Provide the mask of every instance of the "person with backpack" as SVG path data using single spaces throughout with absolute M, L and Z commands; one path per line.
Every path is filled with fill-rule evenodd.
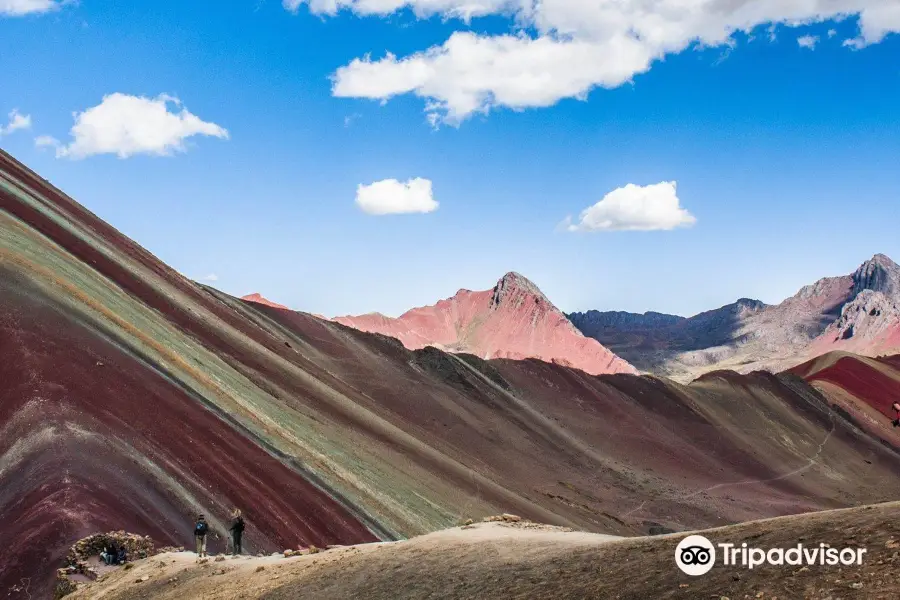
M 244 530 L 244 522 L 241 511 L 240 509 L 235 509 L 232 516 L 232 524 L 230 529 L 232 536 L 233 555 L 236 556 L 242 553 L 242 534 Z
M 209 528 L 204 516 L 201 513 L 198 517 L 194 530 L 196 545 L 197 556 L 201 558 L 206 557 L 206 536 Z

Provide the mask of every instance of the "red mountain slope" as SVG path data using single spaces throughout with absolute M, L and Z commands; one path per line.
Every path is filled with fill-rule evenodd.
M 485 359 L 502 358 L 516 359 L 535 358 L 548 362 L 574 367 L 591 374 L 636 373 L 635 369 L 594 340 L 583 336 L 531 281 L 516 273 L 507 273 L 492 290 L 475 292 L 461 289 L 453 298 L 442 300 L 435 305 L 412 309 L 395 320 L 380 314 L 339 317 L 334 321 L 365 331 L 384 334 L 399 339 L 407 348 L 417 349 L 434 345 L 447 351 L 471 353 Z
M 895 402 L 900 402 L 900 356 L 872 358 L 841 352 L 832 352 L 791 369 L 826 395 L 830 401 L 847 413 L 856 424 L 869 433 L 900 449 L 900 428 L 894 428 L 890 422 L 896 417 L 891 405 Z
M 252 302 L 272 307 L 287 310 L 291 310 L 287 306 L 273 302 L 264 297 L 258 293 L 255 293 L 247 295 L 241 297 L 241 300 Z
M 900 497 L 899 454 L 846 421 L 828 399 L 794 375 L 713 375 L 686 387 L 658 378 L 627 375 L 591 376 L 583 371 L 537 360 L 484 360 L 431 347 L 409 351 L 396 339 L 364 332 L 307 314 L 241 300 L 189 281 L 0 150 L 0 593 L 13 598 L 51 598 L 55 572 L 71 543 L 90 533 L 119 529 L 150 536 L 160 544 L 191 545 L 193 516 L 204 511 L 218 537 L 210 540 L 210 552 L 221 552 L 230 509 L 243 508 L 248 524 L 244 547 L 255 553 L 314 543 L 318 545 L 408 537 L 492 514 L 512 512 L 529 519 L 598 532 L 632 535 L 665 528 L 682 530 Z M 28 581 L 28 595 L 15 591 Z

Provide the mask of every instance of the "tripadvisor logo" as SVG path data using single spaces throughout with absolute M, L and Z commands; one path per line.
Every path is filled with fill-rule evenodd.
M 676 563 L 681 570 L 685 573 L 692 576 L 698 576 L 706 573 L 714 566 L 716 551 L 712 543 L 705 537 L 697 535 L 693 535 L 685 538 L 676 546 L 675 557 Z
M 796 566 L 803 565 L 814 566 L 861 565 L 866 548 L 833 548 L 823 543 L 811 547 L 801 544 L 788 548 L 776 548 L 766 549 L 750 547 L 745 542 L 739 546 L 732 543 L 719 543 L 715 545 L 702 535 L 692 535 L 681 540 L 675 551 L 675 560 L 678 567 L 685 573 L 692 576 L 703 575 L 710 571 L 716 562 L 717 546 L 721 553 L 721 565 L 751 569 L 764 565 L 781 566 L 785 565 Z

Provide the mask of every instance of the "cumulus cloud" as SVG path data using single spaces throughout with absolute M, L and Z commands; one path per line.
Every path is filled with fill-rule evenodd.
M 360 184 L 357 188 L 356 203 L 359 208 L 368 214 L 375 215 L 414 213 L 428 213 L 437 210 L 439 203 L 433 199 L 432 183 L 429 179 L 415 178 L 402 183 L 395 179 L 387 179 L 367 185 Z
M 0 0 L 0 16 L 22 16 L 30 14 L 37 14 L 49 12 L 58 8 L 61 3 L 54 0 Z
M 564 222 L 566 229 L 573 232 L 670 230 L 681 227 L 690 227 L 696 223 L 696 218 L 680 205 L 675 181 L 645 186 L 630 184 L 610 192 L 599 202 L 581 212 L 577 223 L 572 223 L 570 218 Z
M 202 278 L 201 281 L 215 282 L 219 280 L 219 276 L 213 273 L 210 273 Z
M 818 36 L 805 35 L 798 38 L 797 41 L 798 45 L 802 48 L 806 48 L 812 50 L 814 50 L 816 46 L 820 39 Z
M 751 32 L 758 27 L 782 24 L 793 26 L 857 17 L 859 36 L 846 43 L 857 48 L 879 42 L 890 33 L 900 32 L 900 4 L 893 0 L 565 0 L 293 0 L 283 0 L 287 9 L 294 10 L 307 3 L 311 12 L 331 15 L 345 9 L 359 15 L 386 15 L 406 8 L 421 17 L 439 14 L 444 17 L 468 19 L 486 15 L 507 15 L 522 32 L 517 35 L 483 35 L 458 31 L 442 44 L 400 58 L 390 53 L 375 59 L 367 56 L 355 59 L 332 74 L 334 96 L 387 100 L 400 94 L 414 94 L 423 98 L 430 121 L 456 124 L 472 115 L 499 107 L 519 109 L 552 105 L 564 98 L 584 99 L 595 87 L 617 87 L 649 69 L 655 61 L 694 46 L 736 46 L 735 32 Z
M 32 124 L 31 116 L 21 114 L 17 109 L 13 109 L 8 115 L 8 123 L 4 126 L 0 125 L 0 137 L 7 135 L 15 131 L 29 129 Z
M 627 36 L 621 36 L 605 45 L 575 40 L 559 40 L 549 37 L 532 38 L 525 36 L 485 36 L 467 32 L 456 32 L 441 46 L 400 59 L 390 54 L 381 60 L 355 59 L 348 65 L 338 69 L 333 78 L 333 94 L 338 97 L 361 97 L 375 99 L 387 99 L 398 94 L 411 93 L 426 99 L 426 112 L 433 125 L 442 122 L 455 125 L 476 112 L 486 113 L 493 107 L 504 106 L 516 109 L 551 106 L 564 97 L 584 98 L 596 86 L 615 87 L 629 80 L 634 74 L 649 69 L 652 57 L 638 41 Z
M 99 154 L 114 154 L 122 159 L 138 154 L 165 156 L 186 151 L 185 139 L 197 135 L 228 139 L 228 131 L 217 124 L 204 121 L 184 108 L 178 99 L 164 94 L 154 98 L 114 93 L 104 97 L 100 104 L 74 115 L 75 123 L 70 132 L 73 139 L 68 145 L 62 145 L 46 135 L 39 139 L 39 145 L 55 146 L 57 157 L 79 159 Z

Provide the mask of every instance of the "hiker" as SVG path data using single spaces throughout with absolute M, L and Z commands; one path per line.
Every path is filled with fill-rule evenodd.
M 230 530 L 232 534 L 233 555 L 236 556 L 242 553 L 242 534 L 244 530 L 244 522 L 241 511 L 240 509 L 235 509 L 232 516 L 232 524 Z
M 116 555 L 116 559 L 118 564 L 124 565 L 127 561 L 127 553 L 126 549 L 124 545 L 120 546 Z
M 107 565 L 112 565 L 113 557 L 112 553 L 108 547 L 104 547 L 103 551 L 100 554 L 100 558 L 103 563 Z
M 194 531 L 196 543 L 196 551 L 199 557 L 206 557 L 206 537 L 208 529 L 209 528 L 204 516 L 202 514 L 198 516 Z
M 893 426 L 896 427 L 900 426 L 900 403 L 894 401 L 892 408 L 895 413 L 895 418 L 892 422 Z

